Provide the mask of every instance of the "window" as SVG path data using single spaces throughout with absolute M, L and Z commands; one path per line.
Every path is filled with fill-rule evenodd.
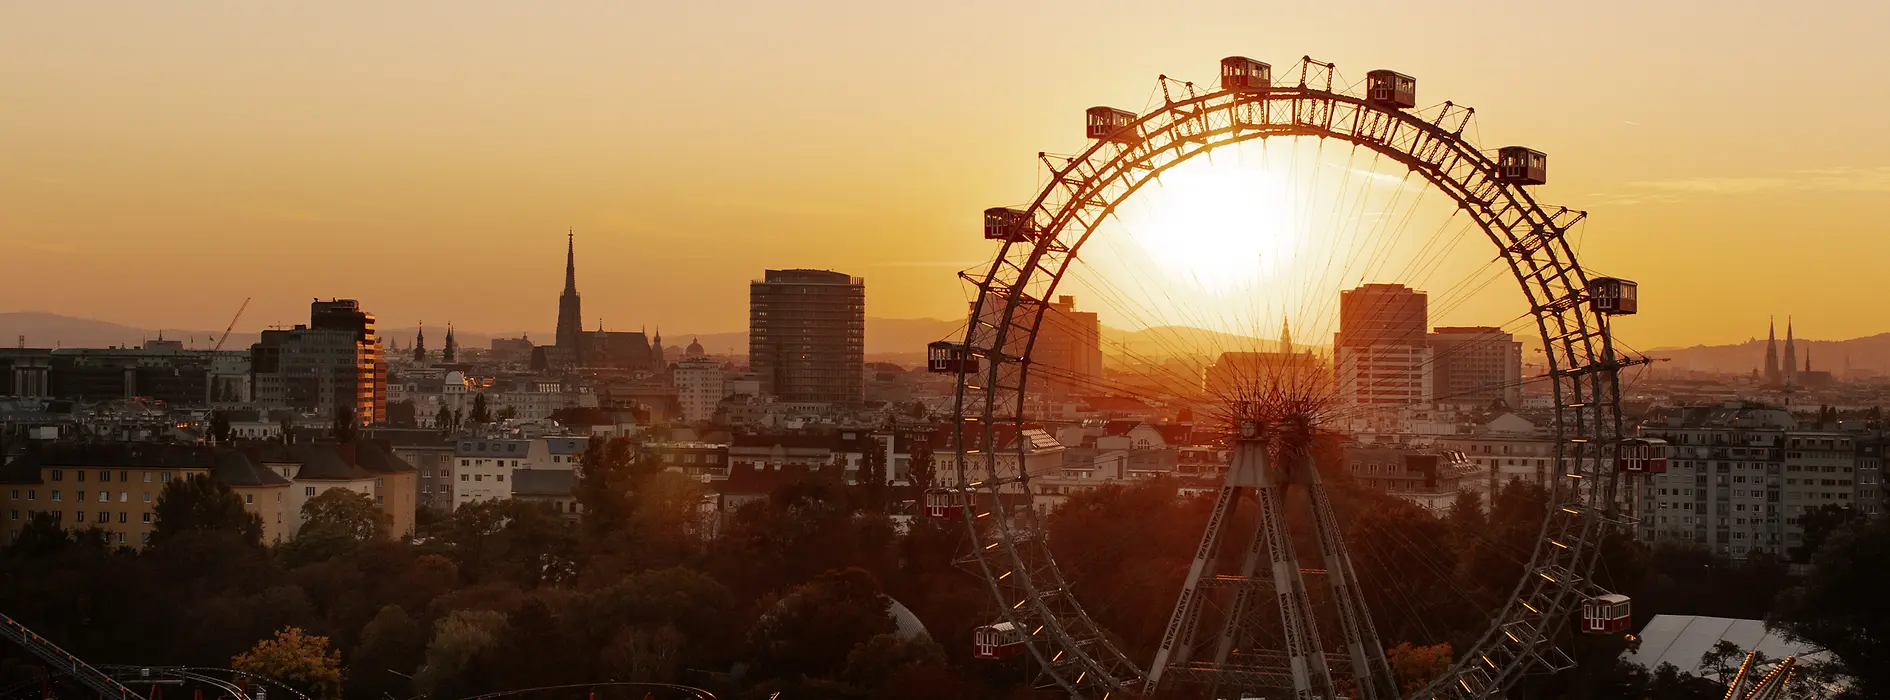
M 61 495 L 61 491 L 57 489 L 51 490 L 50 500 L 57 502 L 62 500 Z
M 146 523 L 150 523 L 152 519 L 152 513 L 146 512 L 141 514 L 142 522 Z
M 495 480 L 499 482 L 504 482 L 505 478 L 504 474 L 495 475 Z
M 470 474 L 463 473 L 459 475 L 462 482 L 470 481 Z
M 129 492 L 121 491 L 118 498 L 119 502 L 129 502 Z
M 75 471 L 75 480 L 81 482 L 85 481 L 85 473 L 83 470 Z
M 120 471 L 118 477 L 118 481 L 123 482 L 129 482 L 129 471 Z
M 479 474 L 474 476 L 474 482 L 482 482 L 484 474 Z
M 245 494 L 244 498 L 246 504 L 253 504 L 254 502 L 253 494 Z
M 312 497 L 316 495 L 316 488 L 312 486 L 307 486 L 309 487 L 305 487 L 305 497 Z
M 119 514 L 118 522 L 122 524 L 128 522 L 128 513 L 123 511 L 122 510 Z
M 171 472 L 161 472 L 159 477 L 159 481 L 163 483 L 167 483 L 171 481 Z
M 99 482 L 110 482 L 111 473 L 110 471 L 99 471 Z
M 142 493 L 142 501 L 148 503 L 152 501 L 152 497 L 150 492 L 147 491 Z
M 61 470 L 55 469 L 51 471 L 51 480 L 56 481 L 63 481 L 63 471 Z
M 85 522 L 85 511 L 75 511 L 75 522 Z

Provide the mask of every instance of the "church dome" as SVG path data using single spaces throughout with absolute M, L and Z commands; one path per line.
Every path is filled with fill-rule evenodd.
M 706 352 L 697 339 L 692 338 L 692 342 L 686 347 L 685 354 L 685 358 L 699 358 L 705 356 Z

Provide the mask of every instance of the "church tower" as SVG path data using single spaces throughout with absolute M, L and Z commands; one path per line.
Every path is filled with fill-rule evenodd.
M 1768 338 L 1766 348 L 1763 381 L 1765 386 L 1779 386 L 1782 382 L 1780 371 L 1778 350 L 1775 329 L 1775 318 L 1768 322 Z
M 661 371 L 667 368 L 667 363 L 664 354 L 664 349 L 662 344 L 659 325 L 652 340 L 652 362 L 654 370 Z
M 416 338 L 412 353 L 413 361 L 417 364 L 424 364 L 426 360 L 426 355 L 424 333 L 424 324 L 422 323 L 416 333 Z
M 453 326 L 449 323 L 448 329 L 446 333 L 442 355 L 442 359 L 443 363 L 453 363 L 456 361 L 457 345 Z
M 557 347 L 566 349 L 575 355 L 582 331 L 580 298 L 575 283 L 574 233 L 567 232 L 567 263 L 564 289 L 559 302 L 559 311 L 555 342 Z
M 1294 349 L 1290 331 L 1290 324 L 1287 320 L 1283 319 L 1282 331 L 1279 343 L 1279 353 L 1282 355 L 1289 355 L 1293 353 Z
M 1798 369 L 1796 349 L 1792 321 L 1788 315 L 1787 337 L 1784 348 L 1781 371 L 1782 375 L 1782 381 L 1785 386 L 1796 386 Z

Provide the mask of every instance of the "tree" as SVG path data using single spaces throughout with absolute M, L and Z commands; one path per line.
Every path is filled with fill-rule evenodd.
M 1416 647 L 1407 641 L 1387 651 L 1387 660 L 1398 683 L 1401 693 L 1412 694 L 1433 680 L 1443 676 L 1453 663 L 1453 649 L 1450 643 Z
M 842 670 L 852 649 L 878 635 L 894 632 L 897 628 L 890 613 L 890 600 L 881 593 L 877 581 L 864 570 L 853 568 L 842 571 L 828 571 L 813 581 L 796 588 L 763 613 L 749 632 L 749 642 L 762 677 L 789 678 L 799 675 L 820 678 L 832 678 Z
M 234 434 L 230 419 L 226 412 L 220 410 L 212 412 L 210 419 L 209 436 L 213 444 L 226 445 L 233 441 Z
M 451 411 L 445 403 L 441 403 L 435 416 L 436 427 L 444 432 L 451 434 L 453 431 L 453 416 Z
M 344 488 L 331 488 L 304 503 L 301 512 L 305 522 L 299 532 L 304 533 L 314 530 L 338 534 L 359 543 L 386 538 L 391 522 L 390 516 L 378 506 L 371 496 Z
M 354 442 L 358 434 L 359 427 L 354 408 L 347 405 L 338 405 L 334 412 L 331 434 L 337 442 L 345 444 Z
M 157 544 L 185 532 L 225 531 L 239 534 L 246 543 L 260 544 L 263 523 L 258 515 L 246 511 L 242 499 L 226 485 L 200 474 L 184 479 L 175 479 L 164 485 L 153 508 L 152 544 Z
M 414 675 L 414 690 L 422 695 L 437 698 L 452 698 L 467 695 L 466 688 L 475 687 L 477 670 L 476 661 L 482 654 L 497 644 L 507 625 L 505 614 L 490 610 L 454 610 L 436 625 L 434 634 L 427 646 L 424 663 Z
M 410 680 L 404 677 L 416 670 L 424 659 L 427 642 L 426 629 L 399 605 L 385 605 L 361 631 L 359 640 L 348 664 L 347 684 L 350 697 L 380 698 L 384 694 L 398 698 L 413 696 Z
M 910 448 L 907 475 L 907 481 L 920 493 L 932 486 L 935 472 L 933 454 L 926 440 L 921 439 L 913 442 Z
M 388 403 L 386 421 L 387 425 L 397 428 L 415 428 L 417 424 L 416 406 L 409 400 L 402 400 Z
M 1849 523 L 1860 518 L 1860 514 L 1850 507 L 1833 504 L 1827 504 L 1808 510 L 1799 517 L 1799 523 L 1803 528 L 1802 546 L 1789 548 L 1789 554 L 1795 563 L 1807 563 L 1831 535 Z
M 72 543 L 72 539 L 52 511 L 39 511 L 32 514 L 17 536 L 7 548 L 8 554 L 29 558 L 36 558 L 46 556 L 62 550 Z
M 1837 671 L 1850 675 L 1855 681 L 1852 690 L 1856 697 L 1890 697 L 1890 637 L 1882 632 L 1890 629 L 1890 598 L 1882 594 L 1890 587 L 1890 562 L 1883 554 L 1890 551 L 1890 518 L 1880 517 L 1851 521 L 1836 531 L 1811 558 L 1811 572 L 1800 583 L 1780 596 L 1775 615 L 1768 624 L 1797 640 L 1813 644 L 1836 655 Z
M 341 696 L 342 675 L 339 650 L 330 650 L 328 637 L 305 634 L 301 628 L 290 626 L 277 631 L 273 638 L 260 641 L 249 651 L 238 655 L 231 660 L 231 669 L 267 677 L 285 683 L 324 700 L 338 700 Z
M 481 393 L 475 395 L 472 408 L 469 414 L 470 421 L 477 425 L 483 425 L 489 423 L 491 418 L 485 394 Z

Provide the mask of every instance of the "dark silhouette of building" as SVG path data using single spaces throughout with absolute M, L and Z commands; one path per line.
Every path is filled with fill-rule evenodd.
M 574 234 L 568 232 L 567 243 L 567 265 L 565 273 L 565 286 L 559 302 L 559 310 L 555 341 L 556 346 L 575 351 L 578 345 L 577 337 L 582 333 L 582 318 L 580 297 L 576 287 L 575 272 Z
M 851 406 L 863 402 L 865 299 L 864 280 L 829 270 L 767 270 L 763 279 L 751 282 L 750 311 L 750 366 L 761 382 L 761 391 L 788 402 L 815 402 Z
M 1766 348 L 1764 372 L 1763 376 L 1764 384 L 1768 386 L 1778 386 L 1783 384 L 1780 369 L 1774 318 L 1768 321 L 1768 336 Z

